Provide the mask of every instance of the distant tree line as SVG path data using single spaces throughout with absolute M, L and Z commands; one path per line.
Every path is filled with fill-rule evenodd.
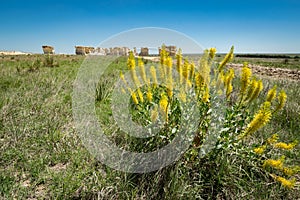
M 254 58 L 283 58 L 287 59 L 298 58 L 296 59 L 300 58 L 298 55 L 294 56 L 290 55 L 278 54 L 236 54 L 235 57 L 239 57 Z

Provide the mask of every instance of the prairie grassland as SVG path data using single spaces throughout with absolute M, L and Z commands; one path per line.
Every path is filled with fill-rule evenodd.
M 239 157 L 233 152 L 227 152 L 213 160 L 208 159 L 195 160 L 192 167 L 190 161 L 183 159 L 161 170 L 146 174 L 130 174 L 114 170 L 102 164 L 90 155 L 84 147 L 76 133 L 72 117 L 72 95 L 73 83 L 79 68 L 85 57 L 81 56 L 69 56 L 55 55 L 50 59 L 42 55 L 33 55 L 29 56 L 0 56 L 0 198 L 9 199 L 150 199 L 293 199 L 300 199 L 299 180 L 299 174 L 295 189 L 287 189 L 282 186 L 245 159 Z M 300 140 L 300 109 L 299 105 L 300 91 L 299 82 L 284 80 L 274 80 L 270 78 L 264 78 L 265 92 L 275 84 L 281 89 L 285 90 L 288 96 L 287 104 L 279 113 L 274 116 L 269 125 L 260 130 L 253 138 L 256 143 L 277 132 L 281 139 L 287 142 L 291 142 L 295 139 Z M 111 110 L 109 106 L 110 90 L 121 69 L 126 70 L 126 58 L 122 57 L 112 63 L 107 73 L 105 80 L 100 80 L 96 97 L 96 107 L 99 119 L 106 126 L 107 130 L 114 133 L 116 128 L 111 118 Z M 290 158 L 292 164 L 300 166 L 300 148 L 298 144 L 295 149 L 286 153 L 286 157 Z M 299 69 L 299 65 L 294 63 L 284 66 Z

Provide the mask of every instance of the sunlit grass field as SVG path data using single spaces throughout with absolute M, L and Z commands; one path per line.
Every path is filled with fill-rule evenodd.
M 117 171 L 104 165 L 91 156 L 82 144 L 76 133 L 72 116 L 72 96 L 73 84 L 80 66 L 85 56 L 57 55 L 50 57 L 42 55 L 0 56 L 0 199 L 129 199 L 300 199 L 299 181 L 293 189 L 285 188 L 268 176 L 263 174 L 258 168 L 251 168 L 251 164 L 245 159 L 236 156 L 233 151 L 223 155 L 214 160 L 194 160 L 195 164 L 192 168 L 189 162 L 183 159 L 161 170 L 145 174 L 133 174 Z M 300 91 L 299 82 L 287 80 L 274 80 L 270 77 L 263 79 L 264 85 L 264 94 L 275 84 L 286 91 L 288 97 L 285 107 L 273 117 L 269 124 L 255 134 L 253 138 L 257 143 L 275 133 L 279 134 L 282 141 L 291 142 L 296 139 L 300 142 L 300 109 L 299 105 Z M 127 70 L 126 57 L 121 57 L 111 64 L 105 80 L 101 80 L 96 95 L 96 111 L 100 120 L 108 130 L 113 132 L 117 128 L 112 120 L 109 105 L 110 92 L 114 82 L 119 76 L 120 70 Z M 263 65 L 267 63 L 275 63 L 268 66 L 299 69 L 299 62 L 295 59 L 285 61 L 275 62 L 266 59 L 262 61 L 254 61 Z M 300 145 L 291 151 L 287 152 L 286 156 L 293 160 L 291 164 L 300 166 Z M 239 58 L 235 58 L 234 62 L 243 62 Z

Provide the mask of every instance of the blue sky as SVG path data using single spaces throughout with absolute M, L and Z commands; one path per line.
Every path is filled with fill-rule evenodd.
M 42 53 L 41 45 L 53 45 L 57 53 L 74 53 L 74 45 L 96 46 L 102 41 L 120 32 L 136 28 L 147 27 L 158 27 L 172 29 L 183 33 L 194 39 L 203 47 L 216 47 L 219 52 L 227 52 L 231 45 L 235 46 L 236 52 L 251 53 L 300 53 L 300 0 L 255 0 L 225 1 L 217 0 L 179 1 L 159 0 L 150 1 L 142 0 L 87 1 L 69 0 L 26 0 L 1 1 L 0 8 L 1 27 L 0 32 L 0 50 L 17 50 L 27 52 Z

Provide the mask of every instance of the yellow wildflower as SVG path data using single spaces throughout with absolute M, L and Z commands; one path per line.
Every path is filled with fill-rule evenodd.
M 269 139 L 268 137 L 267 142 L 268 144 L 272 144 L 276 143 L 279 137 L 278 134 L 273 134 Z
M 181 49 L 179 49 L 176 55 L 176 60 L 177 62 L 176 63 L 178 73 L 180 70 L 179 69 L 181 68 L 182 60 Z
M 276 93 L 277 86 L 276 85 L 271 89 L 269 90 L 267 96 L 266 101 L 270 102 L 276 97 L 277 91 Z
M 209 51 L 209 55 L 212 60 L 215 56 L 217 50 L 215 49 L 217 48 L 210 48 Z
M 254 91 L 252 95 L 249 100 L 250 103 L 252 101 L 258 97 L 263 88 L 263 84 L 261 80 L 260 79 L 257 83 L 257 86 Z
M 198 70 L 203 78 L 205 84 L 209 84 L 210 82 L 210 65 L 208 63 L 208 51 L 206 50 L 202 56 L 200 60 L 200 64 Z
M 133 102 L 137 105 L 139 104 L 139 101 L 138 100 L 135 92 L 132 92 L 131 94 Z
M 205 88 L 204 94 L 202 99 L 204 102 L 208 102 L 209 100 L 210 94 L 209 93 L 209 89 L 207 85 Z
M 150 69 L 150 73 L 152 77 L 154 83 L 156 86 L 158 82 L 157 79 L 156 74 L 156 70 L 154 66 L 151 66 Z
M 190 69 L 191 73 L 190 71 L 191 75 L 191 78 L 194 77 L 195 73 L 195 64 L 192 62 L 190 66 Z
M 222 71 L 224 66 L 233 59 L 233 56 L 234 46 L 232 46 L 229 52 L 224 58 L 219 65 L 218 69 L 220 70 L 218 71 Z
M 147 100 L 150 102 L 152 102 L 153 97 L 152 92 L 150 87 L 149 86 L 147 93 Z
M 182 73 L 186 80 L 187 79 L 189 78 L 190 66 L 190 65 L 187 59 L 184 59 L 184 61 Z
M 145 84 L 146 82 L 147 84 L 147 79 L 145 70 L 144 65 L 144 63 L 140 57 L 139 57 L 138 61 L 138 65 L 139 67 L 140 73 Z
M 173 64 L 173 61 L 171 57 L 169 55 L 166 59 L 166 65 L 171 68 Z
M 242 68 L 241 79 L 241 86 L 240 95 L 243 97 L 247 89 L 250 82 L 250 78 L 252 74 L 252 72 L 250 68 L 249 68 L 247 63 L 244 63 L 244 67 Z
M 167 53 L 165 47 L 165 45 L 163 44 L 161 49 L 160 50 L 160 61 L 161 65 L 166 65 L 166 61 Z
M 290 189 L 294 187 L 296 182 L 296 179 L 294 178 L 290 180 L 288 180 L 280 176 L 272 175 L 272 176 L 275 180 L 279 182 L 285 187 Z
M 296 172 L 296 170 L 291 168 L 285 167 L 284 166 L 281 170 L 283 173 L 289 176 L 291 176 L 295 174 Z
M 281 90 L 278 96 L 278 102 L 279 102 L 275 110 L 276 111 L 277 111 L 283 108 L 285 104 L 287 97 L 286 93 L 282 90 Z
M 234 70 L 231 68 L 227 74 L 225 75 L 224 82 L 226 89 L 226 96 L 228 99 L 233 89 L 232 82 L 233 77 L 234 79 Z
M 265 102 L 260 109 L 255 115 L 253 119 L 247 127 L 246 129 L 241 136 L 241 138 L 245 137 L 253 133 L 259 129 L 260 128 L 266 125 L 269 121 L 271 117 L 271 113 L 270 106 L 271 106 L 270 102 Z
M 159 70 L 160 77 L 162 81 L 165 81 L 166 75 L 165 77 L 166 73 L 165 66 L 160 65 L 158 68 Z
M 283 167 L 283 160 L 282 158 L 277 160 L 272 159 L 268 159 L 264 161 L 263 167 L 272 167 L 276 169 L 282 169 Z
M 120 78 L 124 83 L 127 87 L 127 82 L 123 73 L 121 71 L 120 73 Z
M 266 145 L 265 145 L 258 147 L 254 149 L 254 152 L 257 154 L 263 154 L 266 148 Z
M 140 89 L 139 87 L 137 90 L 137 91 L 139 98 L 142 103 L 144 102 L 143 94 Z
M 135 59 L 132 51 L 130 51 L 129 56 L 127 61 L 127 65 L 129 70 L 135 69 L 136 63 L 135 64 Z
M 250 82 L 250 83 L 246 97 L 245 101 L 246 100 L 249 100 L 253 95 L 255 91 L 258 86 L 258 80 L 257 82 L 255 78 L 253 78 Z
M 131 77 L 137 88 L 138 87 L 140 86 L 140 82 L 137 76 L 136 77 L 135 64 L 135 60 L 134 56 L 132 52 L 130 52 L 129 57 L 127 61 L 127 65 L 130 71 L 131 75 Z
M 203 79 L 200 73 L 198 72 L 196 72 L 195 75 L 195 84 L 197 88 L 201 88 L 203 83 Z
M 222 71 L 218 73 L 216 87 L 219 88 L 224 84 L 225 80 L 224 71 Z
M 162 112 L 162 114 L 163 112 L 166 118 L 166 122 L 168 119 L 168 99 L 166 95 L 164 94 L 163 93 L 159 102 L 160 108 Z
M 283 142 L 275 143 L 274 146 L 275 148 L 287 150 L 291 150 L 297 145 L 297 141 L 295 141 L 293 142 L 288 144 Z

